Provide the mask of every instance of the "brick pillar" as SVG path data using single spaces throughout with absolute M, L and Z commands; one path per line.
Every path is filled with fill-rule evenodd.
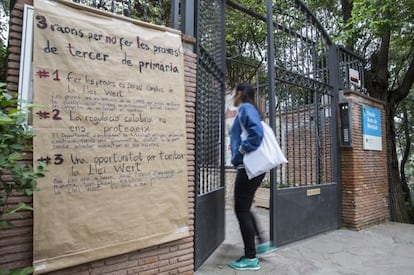
M 79 275 L 106 274 L 193 274 L 194 266 L 194 206 L 195 148 L 195 109 L 197 56 L 191 50 L 195 43 L 194 37 L 183 36 L 184 55 L 186 116 L 187 136 L 188 202 L 189 219 L 188 224 L 190 236 L 182 239 L 129 253 L 91 262 L 50 273 L 48 274 L 75 274 Z M 23 212 L 22 219 L 12 221 L 17 227 L 0 233 L 0 269 L 12 269 L 32 265 L 32 212 Z M 11 14 L 11 24 L 10 31 L 7 86 L 9 92 L 18 92 L 18 83 L 22 34 L 23 12 L 24 4 L 33 4 L 31 0 L 17 0 Z M 20 201 L 31 205 L 31 198 L 17 194 L 8 201 L 15 207 Z M 32 161 L 32 155 L 28 154 L 31 158 L 26 161 Z
M 385 116 L 384 103 L 355 91 L 345 91 L 341 97 L 339 102 L 348 102 L 350 106 L 351 118 L 351 131 L 352 145 L 349 147 L 341 147 L 341 172 L 342 194 L 342 220 L 343 226 L 358 230 L 379 223 L 386 221 L 389 217 L 388 202 L 388 181 L 387 158 L 385 127 Z M 382 151 L 364 150 L 363 146 L 362 119 L 362 105 L 381 110 L 382 146 Z

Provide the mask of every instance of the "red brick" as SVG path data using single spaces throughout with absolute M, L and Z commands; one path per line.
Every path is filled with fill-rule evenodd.
M 23 22 L 23 19 L 21 18 L 14 17 L 10 19 L 10 23 L 13 24 L 22 26 Z
M 11 32 L 22 32 L 22 26 L 15 24 L 11 24 L 10 31 Z
M 48 273 L 48 275 L 70 275 L 74 274 L 79 275 L 77 274 L 88 275 L 89 273 L 89 271 L 88 266 L 84 265 L 79 265 L 81 266 L 78 266 L 61 270 L 59 270 Z
M 149 270 L 137 273 L 135 274 L 146 275 L 152 275 L 159 274 L 158 269 L 154 269 L 156 270 Z
M 125 262 L 112 265 L 106 266 L 106 265 L 102 267 L 92 269 L 91 271 L 91 275 L 98 274 L 103 274 L 111 272 L 113 272 L 121 270 L 125 270 L 132 267 L 137 266 L 137 261 L 129 261 Z
M 13 53 L 20 54 L 21 52 L 21 47 L 19 46 L 20 47 L 16 46 L 13 46 L 9 45 L 8 51 L 10 52 L 8 53 Z M 17 68 L 17 72 L 18 70 L 20 68 Z
M 139 265 L 144 265 L 154 263 L 158 261 L 158 256 L 151 256 L 153 257 L 149 257 L 141 259 L 138 260 Z
M 187 254 L 191 254 L 193 253 L 193 249 L 191 248 L 189 249 L 181 250 L 175 251 L 177 252 L 161 255 L 159 256 L 160 260 L 165 259 L 167 259 L 180 256 Z
M 11 12 L 11 16 L 12 16 L 11 18 L 17 17 L 18 18 L 23 18 L 23 11 L 20 9 L 15 9 L 20 6 L 16 5 L 14 9 Z
M 1 247 L 0 253 L 0 257 L 3 255 L 8 255 L 14 253 L 24 252 L 27 251 L 31 252 L 32 250 L 32 245 L 33 244 L 25 242 L 27 243 L 19 244 L 15 244 L 9 245 L 5 247 Z
M 157 269 L 157 271 L 159 267 L 165 266 L 169 265 L 169 261 L 167 260 L 161 260 L 163 261 L 159 261 L 149 264 L 143 265 L 139 265 L 138 271 L 144 271 L 148 270 Z
M 160 267 L 159 269 L 161 275 L 162 272 L 170 271 L 174 271 L 174 270 L 178 271 L 178 268 L 187 267 L 185 266 L 192 265 L 193 263 L 192 259 L 191 261 L 181 262 L 175 263 L 177 264 L 169 265 L 164 267 Z
M 179 274 L 184 275 L 190 275 L 194 274 L 193 270 L 192 272 L 193 268 L 190 269 L 190 267 L 185 267 L 187 268 L 179 268 L 178 270 Z M 184 271 L 181 271 L 182 270 Z
M 128 273 L 128 271 L 126 270 L 121 270 L 117 271 L 112 271 L 107 273 L 103 273 L 103 274 L 118 275 L 127 275 Z
M 0 248 L 3 247 L 14 244 L 28 243 L 32 242 L 32 235 L 30 234 L 25 234 L 27 235 L 22 235 L 13 237 L 5 238 L 1 238 L 1 234 L 0 237 Z M 0 255 L 1 253 L 1 248 L 0 250 Z
M 189 254 L 181 256 L 178 258 L 179 263 L 180 262 L 185 262 L 183 261 L 193 260 L 193 254 Z
M 119 255 L 121 256 L 117 256 L 105 259 L 104 263 L 106 264 L 104 265 L 110 265 L 119 263 L 123 262 L 128 261 L 128 255 Z
M 12 46 L 16 46 L 20 47 L 21 45 L 21 40 L 19 39 L 20 40 L 16 39 L 11 39 L 8 41 L 8 45 Z
M 141 250 L 134 254 L 129 256 L 129 259 L 142 259 L 147 257 L 156 256 L 160 254 L 168 253 L 169 251 L 169 247 L 161 249 L 152 248 L 148 250 Z
M 13 253 L 9 253 L 5 255 L 0 256 L 0 267 L 4 266 L 2 265 L 4 264 L 16 261 L 30 259 L 32 258 L 32 251 L 22 251 L 24 252 Z
M 180 245 L 179 247 L 180 251 L 182 249 L 192 248 L 193 247 L 193 243 L 191 239 L 189 242 L 185 243 Z

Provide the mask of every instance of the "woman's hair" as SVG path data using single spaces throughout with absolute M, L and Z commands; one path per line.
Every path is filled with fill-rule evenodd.
M 253 105 L 257 108 L 255 100 L 255 91 L 253 87 L 250 84 L 246 83 L 241 83 L 236 85 L 235 91 L 236 93 L 240 91 L 241 93 L 241 102 L 246 103 L 250 103 Z
M 247 83 L 241 83 L 236 85 L 235 90 L 236 93 L 240 91 L 241 93 L 241 102 L 244 103 L 251 103 L 256 109 L 258 111 L 261 118 L 262 119 L 263 119 L 263 115 L 261 111 L 259 109 L 256 104 L 255 94 L 255 90 L 252 85 L 251 85 Z

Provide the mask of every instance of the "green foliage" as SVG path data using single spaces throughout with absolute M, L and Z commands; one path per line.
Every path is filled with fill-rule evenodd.
M 354 0 L 353 2 L 352 17 L 350 23 L 352 23 L 355 31 L 360 32 L 364 29 L 370 30 L 377 36 L 381 36 L 382 34 L 390 29 L 396 29 L 401 27 L 405 24 L 401 19 L 406 18 L 408 14 L 405 13 L 407 1 L 403 0 L 379 0 L 375 1 L 359 0 Z
M 161 4 L 158 0 L 134 0 L 131 5 L 132 7 L 130 16 L 135 19 L 141 20 L 155 24 L 159 25 L 163 25 L 170 26 L 170 13 L 171 5 L 170 1 L 164 1 L 163 0 Z
M 236 83 L 244 81 L 253 83 L 256 82 L 262 83 L 266 80 L 266 75 L 264 67 L 266 46 L 267 28 L 265 22 L 230 7 L 227 7 L 226 12 L 226 55 L 228 59 L 227 64 L 227 87 L 232 88 Z M 265 1 L 244 0 L 242 1 L 234 1 L 242 6 L 264 17 L 266 16 L 266 6 Z
M 309 6 L 310 10 L 314 13 L 316 17 L 320 22 L 323 27 L 327 30 L 333 42 L 341 45 L 344 40 L 344 26 L 343 22 L 342 11 L 340 1 L 332 0 L 305 0 L 304 2 Z
M 159 25 L 163 25 L 170 26 L 170 17 L 171 1 L 147 0 L 132 0 L 128 1 L 122 0 L 81 0 L 80 3 L 87 6 L 93 7 L 120 15 L 122 15 L 147 22 Z
M 11 216 L 19 217 L 19 211 L 28 210 L 32 209 L 22 202 L 17 208 L 12 208 L 7 205 L 7 201 L 11 194 L 15 192 L 23 193 L 27 196 L 32 196 L 33 192 L 38 190 L 37 185 L 37 178 L 42 177 L 45 170 L 45 164 L 39 165 L 35 171 L 31 164 L 22 162 L 25 156 L 25 152 L 31 150 L 31 140 L 33 135 L 26 125 L 27 117 L 27 112 L 17 109 L 17 102 L 16 97 L 8 94 L 4 89 L 5 83 L 0 83 L 0 178 L 0 221 L 3 214 L 7 214 Z M 5 221 L 1 221 L 0 230 L 12 226 L 11 222 Z
M 32 267 L 23 267 L 25 268 L 20 268 L 12 270 L 0 270 L 0 275 L 25 275 L 32 274 L 34 270 Z
M 27 196 L 32 196 L 33 192 L 38 190 L 37 183 L 37 178 L 42 177 L 45 170 L 46 164 L 41 163 L 35 171 L 31 164 L 22 162 L 25 156 L 25 152 L 31 150 L 31 140 L 33 135 L 26 125 L 28 112 L 18 109 L 16 97 L 7 93 L 5 89 L 5 84 L 0 82 L 0 231 L 13 227 L 13 223 L 3 218 L 7 215 L 8 217 L 21 218 L 20 211 L 32 211 L 32 208 L 24 203 L 20 203 L 17 207 L 8 205 L 7 200 L 15 192 L 23 193 Z M 33 273 L 33 267 L 26 267 L 12 270 L 0 270 L 0 275 L 4 274 L 13 275 L 24 275 Z

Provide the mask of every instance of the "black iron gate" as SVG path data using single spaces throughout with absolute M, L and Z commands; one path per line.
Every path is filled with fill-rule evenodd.
M 198 61 L 197 74 L 196 117 L 196 180 L 195 251 L 195 268 L 197 269 L 207 258 L 224 240 L 225 203 L 224 196 L 224 132 L 224 94 L 225 90 L 224 81 L 225 56 L 224 35 L 224 0 L 201 0 L 196 2 L 197 20 L 196 24 L 197 50 Z
M 266 61 L 263 69 L 267 75 L 267 85 L 260 85 L 260 96 L 265 104 L 268 123 L 275 129 L 280 145 L 290 163 L 269 172 L 271 191 L 270 212 L 271 238 L 279 246 L 329 230 L 338 228 L 340 224 L 340 210 L 339 199 L 340 191 L 338 171 L 339 159 L 337 132 L 338 123 L 336 117 L 337 112 L 338 76 L 338 59 L 337 50 L 316 18 L 300 0 L 268 0 L 262 2 L 267 8 L 259 11 L 249 7 L 240 5 L 238 1 L 226 1 L 230 8 L 239 12 L 238 16 L 253 18 L 266 23 L 267 29 L 267 48 L 259 48 L 253 56 L 260 56 L 260 52 L 266 52 Z
M 276 126 L 278 138 L 290 163 L 272 171 L 271 176 L 272 187 L 271 208 L 272 225 L 271 234 L 277 245 L 282 245 L 339 227 L 340 222 L 339 193 L 339 179 L 337 171 L 339 153 L 338 148 L 336 114 L 337 110 L 337 92 L 333 89 L 329 66 L 334 61 L 329 53 L 334 46 L 318 21 L 301 1 L 280 0 L 276 1 L 268 1 L 267 11 L 268 27 L 268 44 L 269 54 L 269 115 L 271 124 Z

